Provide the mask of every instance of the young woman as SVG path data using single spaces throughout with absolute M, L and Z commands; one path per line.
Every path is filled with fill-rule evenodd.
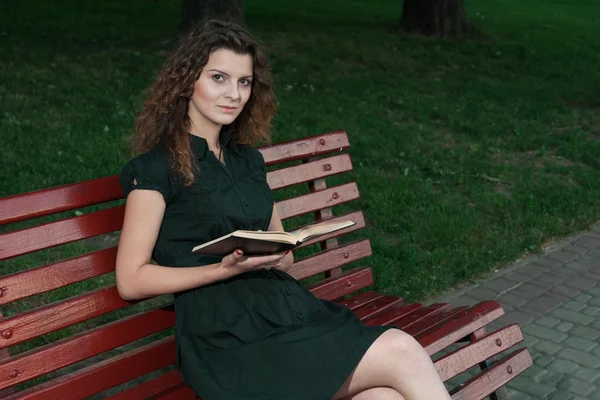
M 286 272 L 294 262 L 292 253 L 247 258 L 239 250 L 222 258 L 191 254 L 192 247 L 238 229 L 257 230 L 284 230 L 266 180 L 264 160 L 259 152 L 248 145 L 268 137 L 269 123 L 275 112 L 271 79 L 263 51 L 245 30 L 232 23 L 210 21 L 190 33 L 168 59 L 160 73 L 136 122 L 133 148 L 140 154 L 123 168 L 121 179 L 127 202 L 116 267 L 118 289 L 124 300 L 140 299 L 167 293 L 175 293 L 177 366 L 186 383 L 204 400 L 227 400 L 436 399 L 450 399 L 428 355 L 412 337 L 393 327 L 365 327 L 351 311 L 334 303 L 317 299 Z

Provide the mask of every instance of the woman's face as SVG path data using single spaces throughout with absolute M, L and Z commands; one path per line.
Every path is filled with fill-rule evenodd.
M 253 70 L 253 61 L 250 54 L 239 54 L 227 49 L 218 49 L 211 54 L 198 79 L 194 84 L 194 92 L 188 107 L 188 114 L 198 129 L 208 125 L 227 125 L 232 123 L 241 112 L 250 96 Z

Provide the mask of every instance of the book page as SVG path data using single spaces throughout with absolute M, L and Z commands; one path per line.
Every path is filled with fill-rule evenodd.
M 305 242 L 315 238 L 321 236 L 355 225 L 357 223 L 350 221 L 341 221 L 343 222 L 338 222 L 322 223 L 300 229 L 297 234 L 298 241 Z
M 238 230 L 233 233 L 234 236 L 253 239 L 273 241 L 283 243 L 296 244 L 297 240 L 294 234 L 282 231 L 254 231 Z
M 204 254 L 213 254 L 226 255 L 223 249 L 227 248 L 227 251 L 233 251 L 235 246 L 231 248 L 231 245 L 247 246 L 259 253 L 269 254 L 269 249 L 278 249 L 283 247 L 287 249 L 296 245 L 297 240 L 295 235 L 282 231 L 256 231 L 238 230 L 231 233 L 194 247 L 191 252 L 200 252 Z M 273 245 L 268 245 L 269 241 Z M 274 244 L 280 244 L 275 246 Z

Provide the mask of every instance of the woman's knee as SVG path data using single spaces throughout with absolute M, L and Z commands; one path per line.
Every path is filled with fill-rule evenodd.
M 395 354 L 405 355 L 416 354 L 423 355 L 424 350 L 420 344 L 410 335 L 398 329 L 391 329 L 382 334 L 383 343 L 387 350 Z

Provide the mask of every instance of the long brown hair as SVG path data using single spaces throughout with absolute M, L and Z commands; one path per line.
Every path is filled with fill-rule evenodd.
M 272 79 L 267 63 L 267 58 L 263 50 L 244 28 L 234 23 L 214 20 L 210 20 L 190 31 L 182 40 L 166 61 L 153 85 L 141 111 L 137 116 L 133 137 L 133 154 L 144 153 L 162 142 L 168 149 L 171 169 L 179 174 L 185 185 L 190 185 L 194 180 L 197 167 L 193 159 L 189 139 L 190 120 L 187 113 L 189 100 L 193 93 L 194 82 L 198 79 L 212 52 L 219 49 L 228 49 L 240 54 L 250 54 L 253 60 L 253 77 L 250 97 L 241 113 L 229 127 L 235 141 L 241 144 L 251 144 L 263 141 L 270 143 L 270 121 L 276 110 L 274 100 Z

